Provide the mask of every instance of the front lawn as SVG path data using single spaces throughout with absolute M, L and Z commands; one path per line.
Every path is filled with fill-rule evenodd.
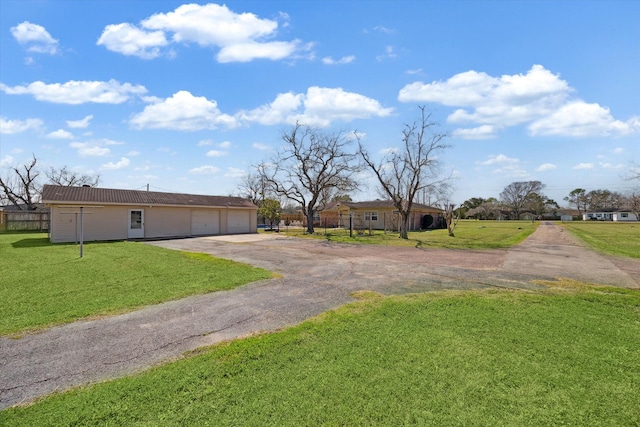
M 521 242 L 534 232 L 539 224 L 528 221 L 490 221 L 460 220 L 455 230 L 455 237 L 449 237 L 446 229 L 429 230 L 410 232 L 407 240 L 399 238 L 399 234 L 395 232 L 386 232 L 379 230 L 373 230 L 371 236 L 368 229 L 360 233 L 354 230 L 353 237 L 349 237 L 349 230 L 315 227 L 315 234 L 310 235 L 300 228 L 281 228 L 280 232 L 291 236 L 327 239 L 334 242 L 364 244 L 379 244 L 383 245 L 471 249 L 481 249 L 508 248 Z
M 538 291 L 490 291 L 444 292 L 392 297 L 363 293 L 361 300 L 281 332 L 221 344 L 191 357 L 130 377 L 51 396 L 29 407 L 13 408 L 0 412 L 0 425 L 163 425 L 174 426 L 231 425 L 254 426 L 348 425 L 574 425 L 587 426 L 640 425 L 640 291 L 588 286 L 568 281 L 557 288 Z
M 640 258 L 640 223 L 627 223 L 611 222 L 589 221 L 582 222 L 578 221 L 563 223 L 569 231 L 578 237 L 595 250 L 612 255 L 636 258 Z
M 231 261 L 213 258 L 209 255 L 168 250 L 136 242 L 89 243 L 84 245 L 84 257 L 80 259 L 78 246 L 71 244 L 49 244 L 46 234 L 18 233 L 14 234 L 0 234 L 0 335 L 6 335 L 68 322 L 91 316 L 116 314 L 143 306 L 196 294 L 228 289 L 250 282 L 271 277 L 270 272 Z

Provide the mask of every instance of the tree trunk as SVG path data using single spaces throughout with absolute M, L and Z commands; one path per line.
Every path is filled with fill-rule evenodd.
M 307 233 L 312 234 L 314 233 L 313 217 L 314 212 L 313 209 L 309 208 L 306 212 L 307 224 Z
M 400 229 L 400 235 L 399 237 L 403 239 L 408 239 L 409 217 L 410 216 L 406 213 L 402 212 L 401 214 Z

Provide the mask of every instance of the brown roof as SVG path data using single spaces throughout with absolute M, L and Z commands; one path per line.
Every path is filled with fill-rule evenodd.
M 324 210 L 337 210 L 337 203 L 340 203 L 341 206 L 345 206 L 354 209 L 391 209 L 391 208 L 395 209 L 394 203 L 390 200 L 373 200 L 375 201 L 352 202 L 332 202 L 327 205 Z M 413 209 L 435 211 L 442 211 L 442 209 L 435 207 L 421 204 L 417 203 L 412 204 Z
M 239 197 L 199 195 L 145 191 L 115 189 L 92 187 L 79 187 L 67 186 L 45 185 L 42 194 L 43 203 L 88 204 L 131 205 L 157 205 L 180 206 L 234 207 L 257 208 L 251 201 Z

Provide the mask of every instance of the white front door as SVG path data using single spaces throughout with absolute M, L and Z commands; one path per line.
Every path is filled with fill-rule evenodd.
M 129 219 L 128 238 L 144 238 L 144 209 L 133 209 L 129 211 Z

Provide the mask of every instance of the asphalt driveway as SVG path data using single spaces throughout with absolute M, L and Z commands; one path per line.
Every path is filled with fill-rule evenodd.
M 80 321 L 16 339 L 0 337 L 0 409 L 30 401 L 38 397 L 75 386 L 123 376 L 178 357 L 188 350 L 261 332 L 278 330 L 354 300 L 350 293 L 360 290 L 371 290 L 387 294 L 395 294 L 446 289 L 466 289 L 495 287 L 531 289 L 537 287 L 531 280 L 567 277 L 588 282 L 640 288 L 640 263 L 635 260 L 620 262 L 588 250 L 557 226 L 549 223 L 543 225 L 523 243 L 509 250 L 489 250 L 483 251 L 403 248 L 336 244 L 318 240 L 289 238 L 277 235 L 256 235 L 209 237 L 149 242 L 154 245 L 171 249 L 201 252 L 258 266 L 280 273 L 282 277 L 253 283 L 233 290 L 190 297 L 153 306 L 122 315 L 90 321 Z

